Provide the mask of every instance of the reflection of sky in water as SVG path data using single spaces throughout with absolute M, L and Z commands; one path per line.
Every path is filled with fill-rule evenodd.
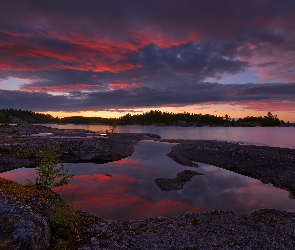
M 201 168 L 184 167 L 175 162 L 166 155 L 171 149 L 174 144 L 146 141 L 142 141 L 136 147 L 133 155 L 120 161 L 104 164 L 95 164 L 89 163 L 71 164 L 70 173 L 76 175 L 69 185 L 63 187 L 62 196 L 66 197 L 73 193 L 78 196 L 79 208 L 95 213 L 104 218 L 120 220 L 141 219 L 156 216 L 174 216 L 186 212 L 201 212 L 216 209 L 231 210 L 239 212 L 250 212 L 262 208 L 274 208 L 289 211 L 295 211 L 295 200 L 288 199 L 288 192 L 262 183 L 260 181 L 225 170 L 204 164 L 200 164 Z M 176 174 L 185 169 L 192 169 L 206 175 L 196 175 L 190 182 L 185 184 L 182 190 L 172 191 L 161 191 L 154 183 L 155 177 L 174 178 Z M 27 178 L 33 179 L 34 169 L 27 169 L 23 168 L 0 174 L 1 177 L 11 179 L 24 184 Z M 112 177 L 106 176 L 105 173 L 113 175 Z

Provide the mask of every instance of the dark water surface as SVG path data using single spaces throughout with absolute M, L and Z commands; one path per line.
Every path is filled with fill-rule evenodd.
M 288 198 L 288 192 L 262 183 L 258 180 L 244 176 L 219 168 L 205 164 L 200 164 L 202 168 L 185 167 L 175 162 L 166 155 L 175 144 L 163 143 L 151 141 L 141 141 L 136 147 L 133 155 L 119 161 L 105 164 L 97 164 L 87 163 L 71 164 L 70 173 L 76 175 L 69 185 L 63 187 L 62 196 L 67 197 L 73 193 L 77 196 L 79 208 L 96 214 L 104 218 L 118 220 L 143 219 L 155 216 L 175 216 L 185 212 L 202 212 L 216 209 L 231 210 L 238 212 L 250 212 L 262 208 L 273 208 L 288 211 L 295 211 L 295 200 Z M 160 177 L 167 178 L 175 178 L 177 173 L 186 169 L 193 170 L 205 174 L 196 176 L 189 182 L 185 184 L 182 190 L 172 191 L 162 191 L 154 184 L 154 178 Z M 0 174 L 0 176 L 21 183 L 26 183 L 27 178 L 34 180 L 34 169 L 23 168 Z M 111 177 L 105 175 L 110 173 Z

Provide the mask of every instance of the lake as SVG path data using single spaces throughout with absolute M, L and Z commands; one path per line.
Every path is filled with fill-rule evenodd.
M 291 148 L 295 149 L 295 127 L 174 127 L 150 126 L 130 125 L 125 126 L 118 126 L 114 131 L 118 133 L 151 133 L 160 135 L 164 139 L 189 139 L 212 140 L 231 141 L 247 143 L 251 144 L 273 146 L 278 147 Z M 85 129 L 100 132 L 105 132 L 107 128 L 110 132 L 111 126 L 101 125 L 74 125 L 70 124 L 66 125 L 48 124 L 45 126 L 62 129 Z
M 144 140 L 135 146 L 135 152 L 131 156 L 121 160 L 104 164 L 81 163 L 70 165 L 70 173 L 75 175 L 74 179 L 68 185 L 63 188 L 61 195 L 65 198 L 72 194 L 76 195 L 79 208 L 96 214 L 106 219 L 119 220 L 137 220 L 157 216 L 175 216 L 185 212 L 204 212 L 218 209 L 249 213 L 261 208 L 273 208 L 288 211 L 295 211 L 295 200 L 288 197 L 288 191 L 276 188 L 271 185 L 263 184 L 258 180 L 237 174 L 233 172 L 205 164 L 200 164 L 201 168 L 185 167 L 175 162 L 166 155 L 176 144 Z M 182 190 L 162 191 L 156 186 L 154 179 L 158 177 L 167 178 L 173 178 L 181 171 L 186 169 L 193 170 L 203 174 L 194 176 L 192 180 L 186 183 Z M 26 178 L 34 180 L 35 169 L 21 168 L 0 174 L 0 176 L 21 183 L 26 183 Z

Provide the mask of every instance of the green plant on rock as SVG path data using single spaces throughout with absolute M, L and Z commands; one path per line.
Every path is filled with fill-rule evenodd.
M 71 195 L 69 202 L 61 199 L 56 200 L 56 210 L 54 215 L 51 221 L 51 226 L 52 234 L 57 237 L 60 238 L 67 238 L 68 235 L 74 227 L 74 223 L 77 218 L 76 211 L 77 211 L 76 198 L 74 195 Z
M 73 175 L 68 175 L 69 167 L 65 167 L 63 163 L 62 163 L 60 159 L 61 155 L 57 151 L 57 146 L 52 144 L 47 150 L 39 152 L 40 158 L 36 161 L 37 165 L 36 169 L 37 171 L 37 177 L 34 183 L 29 180 L 27 180 L 29 183 L 35 185 L 41 189 L 48 189 L 54 187 L 61 187 L 68 184 L 69 180 L 73 178 Z

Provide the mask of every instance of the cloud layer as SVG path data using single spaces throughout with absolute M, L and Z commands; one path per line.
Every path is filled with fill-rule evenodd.
M 93 1 L 64 0 L 58 3 L 51 1 L 16 0 L 0 3 L 0 80 L 12 78 L 26 79 L 18 91 L 0 90 L 0 106 L 5 107 L 25 108 L 40 111 L 73 111 L 165 106 L 181 106 L 211 102 L 241 103 L 246 107 L 258 108 L 253 103 L 262 102 L 278 110 L 289 110 L 294 107 L 295 71 L 295 2 L 291 0 L 278 1 L 274 0 L 227 0 L 223 1 L 211 0 L 161 0 L 140 1 L 132 0 L 105 0 Z M 223 77 L 240 73 L 246 70 L 255 70 L 265 82 L 278 82 L 274 84 L 243 84 L 223 85 L 216 83 Z
M 64 95 L 54 95 L 42 92 L 13 91 L 5 90 L 0 90 L 0 106 L 6 108 L 14 108 L 33 109 L 39 111 L 75 111 L 102 110 L 124 108 L 129 109 L 135 107 L 142 107 L 146 108 L 158 106 L 169 106 L 174 107 L 205 103 L 229 103 L 234 105 L 241 104 L 246 108 L 277 111 L 287 110 L 291 111 L 294 110 L 295 100 L 295 83 L 259 84 L 237 84 L 223 85 L 216 83 L 199 83 L 192 86 L 188 87 L 181 91 L 177 88 L 158 89 L 145 87 L 125 88 L 101 92 L 97 91 L 89 92 L 83 92 L 79 91 Z

